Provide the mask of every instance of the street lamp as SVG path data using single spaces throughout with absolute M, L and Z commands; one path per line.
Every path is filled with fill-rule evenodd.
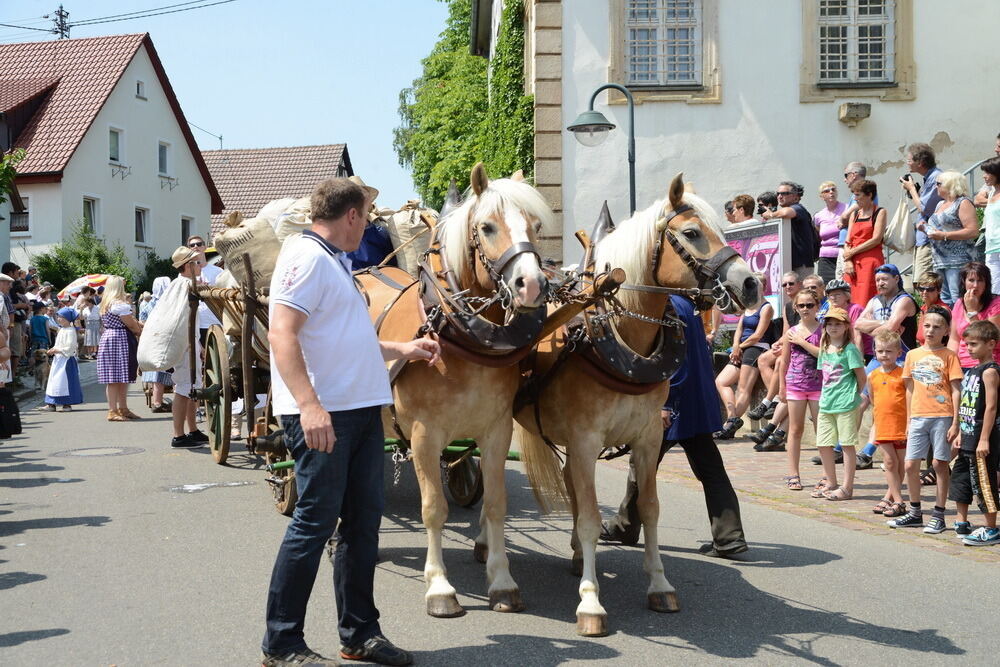
M 634 101 L 632 95 L 628 89 L 618 84 L 609 83 L 598 87 L 591 96 L 588 110 L 582 113 L 578 117 L 567 129 L 573 132 L 578 142 L 585 146 L 592 147 L 599 145 L 606 139 L 609 131 L 617 127 L 601 113 L 594 110 L 594 104 L 599 93 L 607 89 L 619 90 L 627 99 L 629 116 L 628 161 L 629 167 L 630 205 L 630 215 L 634 213 L 636 208 L 635 161 L 634 108 Z

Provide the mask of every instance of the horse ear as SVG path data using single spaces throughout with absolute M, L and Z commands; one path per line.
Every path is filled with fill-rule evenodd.
M 516 182 L 524 182 L 525 180 L 523 170 L 519 169 L 513 173 L 510 177 L 510 179 Z
M 676 175 L 672 181 L 669 190 L 669 201 L 672 209 L 676 209 L 681 206 L 683 196 L 685 191 L 683 179 L 683 172 Z
M 684 185 L 684 192 L 690 194 L 698 194 L 692 182 L 686 182 Z
M 470 178 L 470 182 L 474 192 L 478 196 L 482 194 L 488 187 L 489 180 L 484 166 L 482 162 L 477 162 L 471 171 Z

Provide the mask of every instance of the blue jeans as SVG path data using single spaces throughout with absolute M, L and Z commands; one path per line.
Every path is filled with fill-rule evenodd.
M 333 583 L 338 615 L 338 626 L 341 643 L 346 646 L 358 646 L 371 637 L 381 633 L 373 593 L 380 523 L 384 504 L 383 476 L 384 442 L 380 405 L 331 413 L 336 440 L 332 453 L 323 453 L 306 447 L 298 415 L 282 416 L 285 441 L 295 462 L 295 477 L 299 499 L 277 556 L 270 582 L 266 611 L 267 627 L 262 649 L 267 654 L 282 654 L 306 647 L 303 630 L 307 605 L 325 547 L 340 522 L 334 561 Z
M 962 287 L 960 277 L 961 268 L 939 268 L 935 267 L 935 270 L 943 279 L 940 297 L 942 301 L 951 307 L 962 294 Z

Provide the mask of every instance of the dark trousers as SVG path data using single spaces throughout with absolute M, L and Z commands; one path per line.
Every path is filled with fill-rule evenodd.
M 684 450 L 693 473 L 703 486 L 714 546 L 718 551 L 723 552 L 746 546 L 737 496 L 726 471 L 720 452 L 710 433 L 703 433 L 678 442 Z M 622 501 L 618 515 L 614 521 L 624 529 L 631 526 L 637 531 L 641 523 L 637 507 L 638 487 L 635 477 L 634 466 L 630 465 L 626 494 Z M 666 453 L 677 441 L 669 441 L 664 437 L 659 454 L 658 465 Z
M 262 648 L 267 654 L 281 654 L 305 647 L 303 631 L 307 605 L 326 544 L 339 526 L 339 538 L 334 557 L 333 584 L 337 607 L 339 636 L 343 645 L 356 646 L 381 632 L 373 592 L 379 529 L 384 503 L 383 483 L 384 443 L 380 406 L 331 413 L 336 439 L 332 454 L 306 448 L 299 416 L 282 416 L 284 435 L 295 463 L 295 477 L 299 498 L 273 568 L 267 602 L 267 628 Z

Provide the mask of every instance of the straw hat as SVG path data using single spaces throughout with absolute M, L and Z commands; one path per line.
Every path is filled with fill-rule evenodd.
M 172 264 L 174 268 L 180 268 L 190 261 L 199 257 L 199 253 L 185 246 L 178 247 L 172 254 L 171 257 Z
M 370 186 L 367 186 L 359 176 L 353 175 L 348 178 L 348 180 L 362 188 L 373 203 L 377 198 L 379 194 L 379 190 Z

